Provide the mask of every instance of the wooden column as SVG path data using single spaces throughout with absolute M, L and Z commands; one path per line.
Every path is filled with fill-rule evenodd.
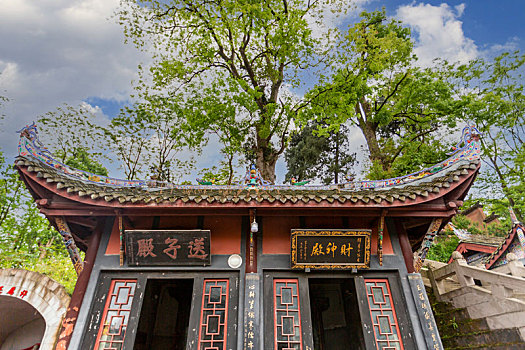
M 381 267 L 383 264 L 383 237 L 385 222 L 385 217 L 387 213 L 387 211 L 386 210 L 382 210 L 381 215 L 379 219 L 378 236 L 378 249 L 377 249 L 379 264 Z
M 250 209 L 250 222 L 248 227 L 248 231 L 249 229 L 246 245 L 246 273 L 257 273 L 257 232 L 252 232 L 251 226 L 256 219 L 256 213 L 255 209 Z
M 415 270 L 413 261 L 414 261 L 412 249 L 409 240 L 408 235 L 403 225 L 400 221 L 396 220 L 395 223 L 396 230 L 399 238 L 399 241 L 403 256 L 408 273 L 413 273 Z
M 105 219 L 99 219 L 99 222 L 90 240 L 84 262 L 84 267 L 78 278 L 65 316 L 62 322 L 62 326 L 59 335 L 58 341 L 54 350 L 64 350 L 68 349 L 71 338 L 78 316 L 91 274 L 99 247 L 101 238 L 105 225 Z

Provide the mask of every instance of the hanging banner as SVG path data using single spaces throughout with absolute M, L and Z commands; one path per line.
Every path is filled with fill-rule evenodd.
M 250 350 L 256 350 L 260 348 L 259 344 L 260 334 L 258 331 L 260 328 L 260 309 L 259 300 L 260 296 L 259 285 L 259 275 L 255 273 L 246 273 L 246 279 L 244 305 L 244 320 L 243 331 L 244 335 L 243 340 L 243 349 Z
M 304 269 L 308 268 L 313 269 L 366 269 L 370 267 L 371 239 L 371 230 L 366 230 L 291 230 L 291 267 L 295 269 Z

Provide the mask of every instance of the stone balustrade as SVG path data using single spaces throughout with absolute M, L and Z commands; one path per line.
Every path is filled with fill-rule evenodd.
M 431 269 L 431 283 L 439 296 L 451 291 L 454 287 L 454 282 L 458 283 L 459 287 L 474 286 L 478 286 L 493 294 L 494 297 L 508 298 L 516 294 L 522 294 L 525 290 L 525 269 L 518 260 L 514 256 L 505 267 L 499 271 L 490 271 L 477 267 L 469 266 L 461 254 L 457 251 L 452 254 L 453 262 L 440 267 Z
M 492 271 L 493 271 L 514 276 L 521 277 L 525 278 L 525 266 L 522 264 L 514 253 L 509 253 L 507 256 L 508 263 L 499 267 L 492 269 Z
M 512 253 L 507 256 L 509 263 L 496 270 L 488 270 L 479 267 L 469 266 L 461 254 L 457 251 L 452 254 L 453 261 L 449 264 L 427 261 L 422 275 L 428 286 L 432 287 L 434 294 L 439 301 L 452 303 L 455 308 L 465 308 L 472 319 L 485 318 L 490 329 L 506 329 L 515 328 L 521 333 L 521 339 L 525 340 L 525 268 Z

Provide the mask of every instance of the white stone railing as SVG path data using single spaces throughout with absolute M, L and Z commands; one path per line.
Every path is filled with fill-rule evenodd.
M 430 262 L 426 264 L 428 270 L 425 274 L 428 278 L 438 299 L 443 300 L 442 296 L 447 293 L 463 287 L 476 286 L 480 289 L 492 294 L 494 298 L 512 298 L 521 295 L 525 292 L 525 269 L 513 254 L 508 254 L 509 263 L 498 270 L 487 270 L 477 267 L 469 266 L 463 257 L 458 251 L 452 254 L 453 261 L 449 264 L 444 264 L 440 266 L 443 263 Z
M 423 279 L 432 289 L 437 300 L 450 303 L 456 308 L 466 309 L 470 318 L 475 319 L 484 319 L 490 330 L 503 329 L 518 329 L 520 339 L 525 342 L 525 287 L 524 268 L 514 255 L 510 254 L 507 257 L 509 261 L 505 267 L 501 267 L 496 271 L 468 265 L 462 255 L 458 252 L 453 252 L 453 263 L 447 264 L 429 261 L 425 265 L 425 270 L 421 270 Z
M 514 276 L 521 277 L 525 278 L 525 267 L 513 253 L 510 253 L 507 255 L 508 263 L 499 267 L 492 269 L 491 271 L 497 272 Z

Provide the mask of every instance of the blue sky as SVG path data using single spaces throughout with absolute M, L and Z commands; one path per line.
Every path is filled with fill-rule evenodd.
M 481 0 L 459 1 L 423 1 L 423 2 L 395 0 L 387 1 L 371 1 L 365 6 L 367 10 L 376 9 L 384 5 L 388 13 L 394 13 L 401 6 L 409 4 L 418 4 L 422 3 L 434 6 L 439 6 L 442 4 L 447 4 L 451 7 L 463 5 L 465 6 L 464 12 L 460 19 L 463 23 L 463 29 L 466 37 L 470 38 L 480 45 L 488 45 L 501 44 L 508 41 L 511 37 L 525 38 L 525 25 L 523 25 L 523 16 L 525 13 L 525 1 L 521 0 Z M 520 43 L 522 48 L 524 43 Z
M 97 106 L 101 109 L 103 113 L 111 118 L 117 117 L 119 113 L 122 108 L 131 103 L 127 100 L 106 99 L 99 97 L 87 97 L 84 101 L 92 106 Z
M 453 12 L 456 7 L 463 8 L 461 15 L 457 15 L 457 20 L 461 22 L 464 36 L 472 40 L 481 52 L 480 56 L 490 56 L 498 53 L 502 50 L 490 51 L 493 47 L 504 46 L 509 49 L 520 49 L 525 52 L 525 25 L 519 25 L 523 20 L 523 14 L 525 14 L 525 0 L 511 0 L 495 1 L 491 0 L 461 1 L 439 1 L 409 2 L 401 0 L 379 1 L 369 1 L 362 5 L 362 9 L 369 11 L 377 10 L 385 7 L 388 15 L 395 16 L 401 6 L 429 5 L 435 7 L 448 5 Z M 118 115 L 120 108 L 130 103 L 126 100 L 106 99 L 100 97 L 92 96 L 83 100 L 91 105 L 100 107 L 104 114 L 113 117 Z M 414 37 L 418 38 L 418 32 L 413 29 Z M 354 20 L 349 18 L 348 22 L 350 23 Z
M 0 126 L 0 147 L 9 159 L 15 156 L 18 137 L 15 131 L 46 113 L 65 103 L 72 105 L 82 104 L 92 109 L 102 123 L 117 115 L 121 107 L 130 103 L 129 97 L 133 92 L 133 81 L 138 81 L 137 65 L 148 61 L 148 56 L 125 44 L 122 30 L 111 17 L 120 0 L 63 0 L 45 1 L 23 0 L 0 0 L 0 90 L 0 94 L 10 99 L 0 110 L 6 116 Z M 464 61 L 473 58 L 494 56 L 506 50 L 520 49 L 525 53 L 525 26 L 522 18 L 525 13 L 525 0 L 417 1 L 391 0 L 387 1 L 357 0 L 358 11 L 351 12 L 345 23 L 350 23 L 357 18 L 360 9 L 375 10 L 385 6 L 388 15 L 402 20 L 411 27 L 421 65 L 428 64 L 435 57 Z M 220 156 L 217 152 L 217 146 L 212 143 L 197 163 L 197 169 L 217 164 Z M 357 146 L 363 142 L 360 134 L 351 134 L 351 141 Z M 284 173 L 284 163 L 280 161 L 277 168 L 278 175 Z M 120 176 L 118 169 L 109 169 L 115 175 Z

